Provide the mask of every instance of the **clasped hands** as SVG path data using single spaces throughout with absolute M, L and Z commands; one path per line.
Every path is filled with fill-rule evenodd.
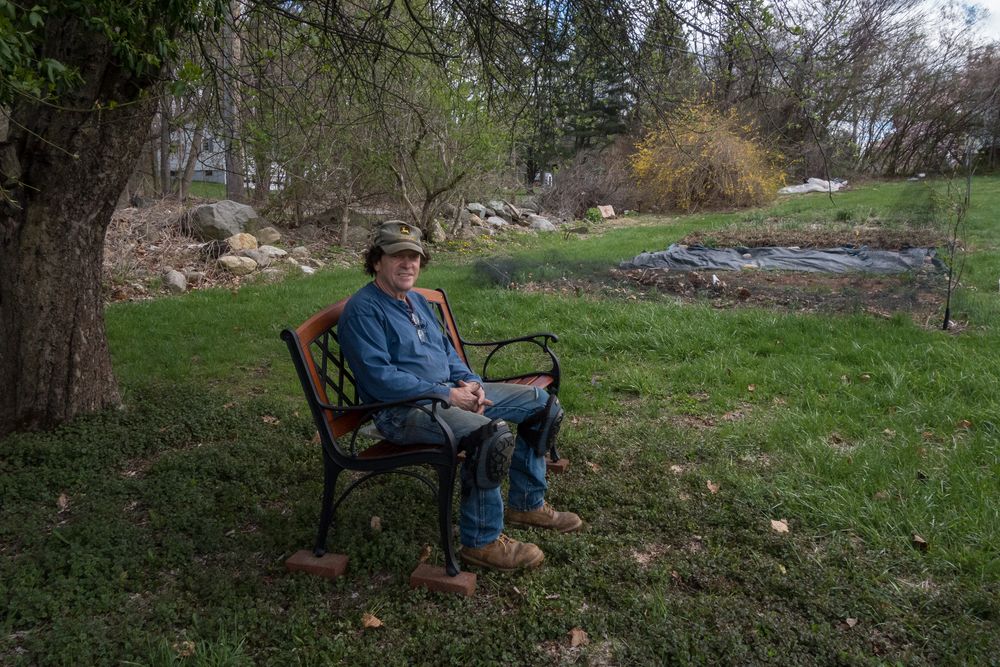
M 485 393 L 481 385 L 475 382 L 471 382 L 459 381 L 456 387 L 451 388 L 449 398 L 451 405 L 482 415 L 488 406 L 493 405 L 493 402 L 486 398 Z

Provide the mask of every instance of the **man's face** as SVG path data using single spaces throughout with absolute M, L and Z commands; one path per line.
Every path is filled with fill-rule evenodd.
M 419 275 L 421 255 L 414 250 L 404 250 L 391 255 L 386 254 L 375 263 L 376 279 L 380 286 L 397 298 L 403 298 L 408 291 L 413 288 Z

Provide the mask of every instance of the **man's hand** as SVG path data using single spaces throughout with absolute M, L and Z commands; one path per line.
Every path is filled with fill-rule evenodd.
M 462 409 L 482 414 L 488 406 L 494 403 L 485 397 L 485 393 L 481 385 L 474 382 L 470 383 L 463 381 L 459 381 L 458 386 L 451 389 L 449 399 L 451 404 Z

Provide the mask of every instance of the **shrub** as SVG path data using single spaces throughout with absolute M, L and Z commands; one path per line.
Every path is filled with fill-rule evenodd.
M 741 123 L 735 110 L 723 114 L 705 103 L 692 103 L 680 108 L 665 119 L 661 125 L 648 133 L 637 146 L 637 151 L 632 157 L 632 165 L 645 199 L 653 208 L 689 210 L 705 207 L 743 207 L 763 204 L 771 199 L 784 182 L 784 174 L 778 166 L 779 154 L 765 148 L 754 136 L 752 127 Z
M 635 149 L 635 137 L 621 136 L 608 145 L 580 150 L 568 164 L 563 164 L 555 175 L 554 186 L 544 191 L 540 202 L 545 210 L 576 218 L 584 218 L 588 208 L 600 205 L 611 205 L 619 212 L 629 209 L 640 209 L 644 208 L 635 187 L 635 179 L 630 161 Z
M 588 221 L 593 223 L 597 223 L 602 222 L 603 218 L 598 208 L 591 207 L 587 209 L 584 218 Z

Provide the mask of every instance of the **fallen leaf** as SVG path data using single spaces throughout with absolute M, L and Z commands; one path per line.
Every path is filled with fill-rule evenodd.
M 273 416 L 269 415 L 262 416 L 262 421 L 268 424 L 275 425 L 279 423 L 279 419 Z
M 711 480 L 707 480 L 706 486 L 711 493 L 714 494 L 718 493 L 719 489 L 720 489 L 720 485 L 712 482 Z
M 847 375 L 843 375 L 841 376 L 840 377 L 840 381 L 845 384 L 849 383 L 849 379 Z
M 365 629 L 372 629 L 382 627 L 383 625 L 382 621 L 377 617 L 370 613 L 365 612 L 362 617 L 362 624 Z
M 311 444 L 320 444 L 321 441 L 319 432 L 317 431 L 314 435 L 311 440 Z
M 57 501 L 57 505 L 60 512 L 64 511 L 67 509 L 69 501 L 68 497 L 65 493 L 61 493 L 58 497 Z
M 678 495 L 678 499 L 682 501 L 686 501 L 690 500 L 690 495 L 684 492 L 680 492 Z
M 873 497 L 877 500 L 885 500 L 889 499 L 890 495 L 887 491 L 882 490 L 875 493 Z
M 846 625 L 850 628 L 854 628 L 858 623 L 858 619 L 850 617 L 849 617 L 845 619 L 845 621 Z
M 235 402 L 228 402 L 223 405 L 223 409 L 230 409 L 234 407 L 235 406 Z
M 777 566 L 779 572 L 783 575 L 787 574 L 787 570 L 784 565 L 783 565 L 779 563 Z
M 195 654 L 196 650 L 194 642 L 189 640 L 182 641 L 173 643 L 172 647 L 179 657 L 184 658 L 188 658 Z
M 586 632 L 582 629 L 578 627 L 575 627 L 569 631 L 570 641 L 570 647 L 573 648 L 586 645 L 590 642 Z
M 370 520 L 370 525 L 371 529 L 375 532 L 381 532 L 382 528 L 380 516 L 372 516 Z
M 897 434 L 894 430 L 887 428 L 883 430 L 883 434 L 889 437 L 893 437 Z
M 969 420 L 963 419 L 957 423 L 956 428 L 963 429 L 967 430 L 971 428 L 973 424 Z
M 593 472 L 597 472 L 601 470 L 601 466 L 598 464 L 594 462 L 589 461 L 588 460 L 587 465 Z
M 670 465 L 670 470 L 673 474 L 677 475 L 681 475 L 684 471 L 684 467 L 678 464 Z
M 871 377 L 870 374 L 865 373 L 860 375 L 860 379 L 862 382 L 866 382 L 870 381 Z
M 927 541 L 920 535 L 914 532 L 911 537 L 911 542 L 912 546 L 921 551 L 926 551 L 929 549 L 929 545 Z
M 784 519 L 778 520 L 773 520 L 773 518 L 770 522 L 772 530 L 778 533 L 789 533 L 789 527 L 787 523 Z
M 425 544 L 422 549 L 419 558 L 419 562 L 422 563 L 426 562 L 430 557 L 432 553 L 432 546 L 429 544 Z
M 555 593 L 553 594 L 549 594 L 545 596 L 545 599 L 549 600 L 553 600 L 560 599 L 560 594 Z
M 747 386 L 747 390 L 752 393 L 753 391 L 754 393 L 756 389 L 756 385 L 754 384 L 750 384 Z

